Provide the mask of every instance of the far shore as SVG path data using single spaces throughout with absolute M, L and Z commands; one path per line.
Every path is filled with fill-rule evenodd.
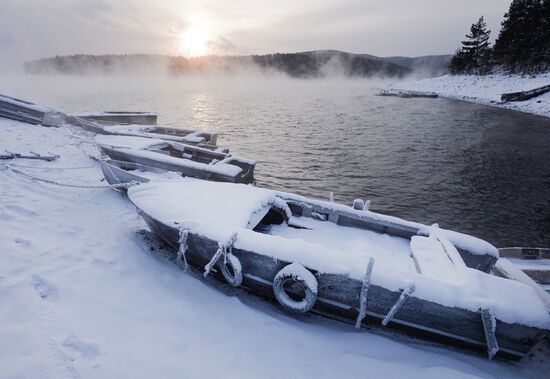
M 501 102 L 501 94 L 506 93 L 524 91 L 550 84 L 550 72 L 533 76 L 495 74 L 479 76 L 475 75 L 448 75 L 408 82 L 404 81 L 391 83 L 381 89 L 384 94 L 406 95 L 411 93 L 416 96 L 429 95 L 435 95 L 445 98 L 461 100 L 479 104 L 498 107 L 537 115 L 550 118 L 550 92 L 525 101 L 513 102 Z

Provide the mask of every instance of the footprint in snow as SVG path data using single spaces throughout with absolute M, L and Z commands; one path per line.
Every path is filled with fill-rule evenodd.
M 15 238 L 14 240 L 16 244 L 20 245 L 25 248 L 26 248 L 30 247 L 32 243 L 28 240 L 20 238 Z
M 38 213 L 30 209 L 21 206 L 16 204 L 10 204 L 5 206 L 5 208 L 15 213 L 25 216 L 29 217 L 32 216 L 36 216 L 39 214 Z
M 63 346 L 72 350 L 80 354 L 84 358 L 90 359 L 94 358 L 99 355 L 99 347 L 95 344 L 91 343 L 87 343 L 81 340 L 75 335 L 70 333 L 62 344 Z
M 57 287 L 43 278 L 37 275 L 32 275 L 32 283 L 36 291 L 42 299 L 47 299 L 53 301 L 57 300 L 59 292 Z

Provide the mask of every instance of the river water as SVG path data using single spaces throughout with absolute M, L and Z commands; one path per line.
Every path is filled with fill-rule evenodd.
M 372 210 L 428 224 L 436 222 L 441 226 L 481 237 L 498 246 L 550 246 L 550 120 L 529 115 L 456 101 L 441 99 L 406 99 L 376 96 L 375 88 L 382 82 L 339 79 L 297 80 L 280 77 L 242 77 L 169 78 L 121 78 L 35 77 L 6 81 L 5 92 L 48 104 L 67 111 L 119 110 L 153 111 L 159 113 L 159 123 L 220 132 L 219 143 L 230 147 L 232 152 L 257 160 L 256 179 L 258 185 L 325 199 L 333 192 L 336 201 L 351 204 L 354 198 L 372 199 Z

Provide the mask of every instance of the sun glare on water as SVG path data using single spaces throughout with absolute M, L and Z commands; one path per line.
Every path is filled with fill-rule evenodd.
M 180 41 L 181 45 L 182 53 L 190 57 L 195 57 L 205 55 L 207 54 L 209 50 L 208 47 L 209 35 L 206 29 L 196 26 L 192 26 L 181 32 Z

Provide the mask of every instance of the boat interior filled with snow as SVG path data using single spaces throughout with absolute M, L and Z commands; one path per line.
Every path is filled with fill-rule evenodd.
M 177 261 L 184 265 L 190 264 L 204 271 L 205 277 L 211 274 L 235 287 L 241 286 L 259 295 L 276 300 L 283 309 L 295 314 L 311 311 L 354 324 L 357 328 L 376 325 L 397 329 L 446 343 L 486 352 L 491 360 L 495 355 L 513 359 L 523 358 L 548 332 L 550 327 L 549 311 L 534 289 L 518 281 L 500 277 L 466 265 L 463 252 L 495 260 L 499 255 L 492 245 L 474 237 L 432 226 L 427 226 L 337 204 L 309 199 L 296 195 L 244 185 L 203 181 L 190 178 L 177 180 L 152 181 L 129 188 L 128 196 L 153 232 L 177 250 Z
M 206 149 L 201 147 L 157 139 L 131 136 L 116 136 L 98 135 L 95 140 L 101 153 L 116 161 L 131 162 L 144 166 L 176 172 L 186 176 L 209 180 L 239 183 L 252 183 L 254 179 L 253 175 L 256 161 L 229 154 L 226 148 L 219 147 L 215 150 Z
M 121 125 L 120 123 L 105 121 L 98 121 L 94 119 L 84 118 L 78 115 L 68 115 L 66 120 L 67 122 L 80 127 L 86 130 L 97 134 L 114 135 L 134 136 L 152 138 L 184 143 L 198 146 L 212 150 L 218 149 L 217 142 L 218 134 L 201 131 L 177 127 L 140 124 Z
M 116 189 L 125 191 L 130 186 L 141 183 L 145 183 L 154 180 L 181 179 L 181 175 L 178 173 L 144 165 L 132 162 L 114 160 L 107 156 L 102 156 L 100 160 L 101 167 L 105 180 Z
M 215 146 L 217 143 L 217 134 L 194 130 L 176 127 L 164 126 L 129 125 L 128 125 L 118 125 L 114 126 L 106 126 L 103 128 L 106 134 L 123 135 L 154 138 L 202 146 Z
M 105 111 L 103 112 L 98 112 L 84 113 L 72 114 L 72 116 L 102 123 L 125 124 L 156 125 L 157 123 L 157 115 L 153 113 L 149 112 L 109 111 Z

